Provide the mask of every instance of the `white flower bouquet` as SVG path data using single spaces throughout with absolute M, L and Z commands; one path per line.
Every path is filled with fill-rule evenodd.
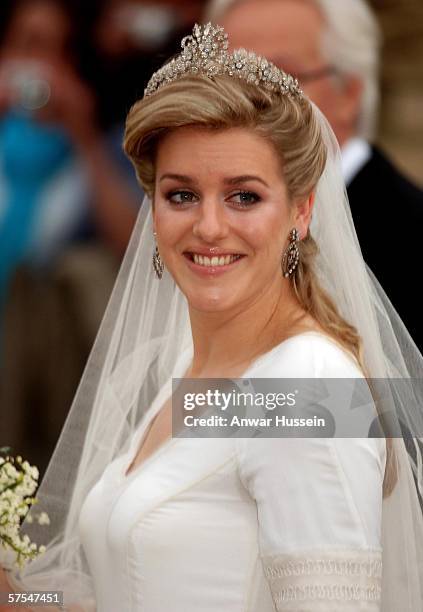
M 31 542 L 28 535 L 21 536 L 19 532 L 21 523 L 32 505 L 36 504 L 37 500 L 34 494 L 38 486 L 39 471 L 18 455 L 15 459 L 6 453 L 11 449 L 0 448 L 0 544 L 6 551 L 15 553 L 15 565 L 21 570 L 27 561 L 34 558 L 45 551 L 45 547 Z M 37 515 L 28 515 L 26 520 L 31 523 L 35 517 L 39 524 L 49 524 L 49 517 L 44 511 Z

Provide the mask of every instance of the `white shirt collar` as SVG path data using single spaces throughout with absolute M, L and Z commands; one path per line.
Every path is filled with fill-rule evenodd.
M 372 153 L 371 150 L 371 146 L 364 139 L 358 138 L 351 138 L 342 148 L 342 167 L 344 179 L 348 186 L 370 158 Z

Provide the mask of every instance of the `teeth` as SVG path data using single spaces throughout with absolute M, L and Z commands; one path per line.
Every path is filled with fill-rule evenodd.
M 223 256 L 217 257 L 219 256 L 214 256 L 210 258 L 206 256 L 199 255 L 194 253 L 193 258 L 195 263 L 204 266 L 212 266 L 214 267 L 228 265 L 240 258 L 240 255 L 229 255 Z

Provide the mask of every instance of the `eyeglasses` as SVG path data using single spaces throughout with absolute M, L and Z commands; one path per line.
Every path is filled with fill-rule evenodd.
M 314 69 L 301 71 L 295 70 L 290 70 L 281 59 L 272 62 L 278 67 L 291 75 L 298 80 L 300 84 L 305 84 L 322 79 L 326 77 L 331 76 L 338 74 L 337 69 L 332 65 L 327 65 L 319 67 Z
M 303 84 L 319 80 L 328 76 L 332 76 L 338 73 L 335 67 L 330 65 L 328 65 L 312 70 L 300 72 L 296 72 L 293 76 L 298 79 L 299 83 L 303 83 Z

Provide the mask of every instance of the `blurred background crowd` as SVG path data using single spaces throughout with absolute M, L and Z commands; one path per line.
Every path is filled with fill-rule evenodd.
M 341 0 L 330 4 L 339 7 L 333 17 L 335 35 L 357 40 L 350 59 L 348 44 L 324 39 L 326 18 L 318 0 L 105 0 L 2 0 L 0 7 L 0 446 L 8 445 L 44 470 L 54 447 L 93 342 L 142 201 L 142 193 L 121 148 L 125 117 L 132 103 L 141 96 L 150 74 L 179 49 L 179 42 L 196 21 L 212 20 L 225 26 L 234 45 L 255 49 L 297 76 L 303 88 L 328 116 L 344 150 L 345 173 L 351 199 L 360 197 L 355 175 L 372 170 L 371 201 L 379 217 L 389 197 L 400 212 L 392 221 L 396 232 L 408 231 L 423 219 L 423 52 L 423 6 L 420 0 L 373 0 L 367 3 L 374 16 L 353 26 Z M 404 286 L 394 284 L 367 244 L 371 239 L 363 233 L 362 250 L 422 349 L 421 329 L 417 327 L 415 312 L 397 296 Z M 392 182 L 387 196 L 379 184 L 390 174 Z M 390 226 L 386 228 L 387 249 L 395 250 Z M 404 197 L 410 208 L 401 208 Z M 353 219 L 360 224 L 360 213 Z

